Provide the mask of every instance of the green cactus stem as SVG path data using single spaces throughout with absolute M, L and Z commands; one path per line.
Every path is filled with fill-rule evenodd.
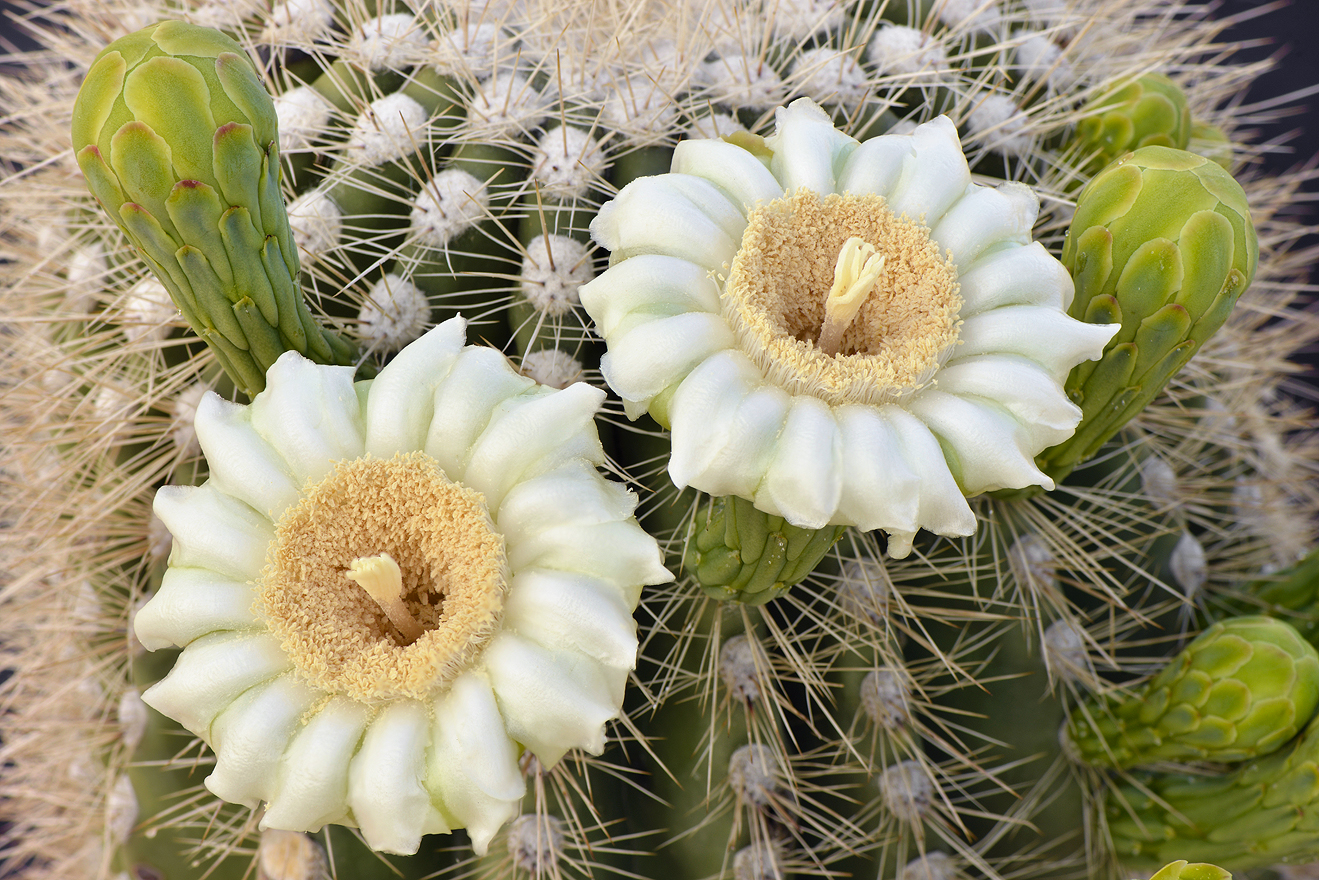
M 1176 83 L 1163 74 L 1149 73 L 1127 84 L 1106 92 L 1082 109 L 1082 118 L 1077 127 L 1073 143 L 1086 163 L 1084 167 L 1090 174 L 1096 173 L 1126 152 L 1154 145 L 1186 150 L 1193 131 L 1191 114 L 1185 93 Z

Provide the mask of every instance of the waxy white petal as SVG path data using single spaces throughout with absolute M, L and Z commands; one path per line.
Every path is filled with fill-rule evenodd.
M 568 462 L 551 471 L 520 483 L 507 493 L 494 516 L 496 527 L 510 545 L 534 538 L 546 530 L 563 526 L 624 521 L 632 518 L 637 504 L 637 497 L 622 484 L 604 479 L 589 462 L 577 460 Z
M 731 263 L 741 237 L 741 230 L 732 233 L 676 188 L 654 187 L 650 182 L 658 178 L 643 178 L 633 181 L 623 188 L 615 199 L 602 207 L 590 226 L 591 236 L 613 252 L 616 259 L 642 254 L 661 254 L 679 257 L 712 270 Z
M 908 408 L 951 446 L 960 465 L 960 483 L 968 495 L 1005 488 L 1022 488 L 1036 484 L 1052 490 L 1054 482 L 1034 465 L 1033 456 L 1036 452 L 1026 428 L 1006 412 L 983 400 L 974 400 L 927 389 L 908 402 Z
M 671 416 L 681 408 L 680 414 L 674 417 L 685 424 L 692 424 L 702 418 L 707 419 L 707 430 L 694 441 L 682 444 L 680 467 L 694 468 L 689 483 L 712 495 L 735 495 L 752 498 L 764 479 L 775 453 L 776 443 L 793 398 L 781 389 L 770 384 L 756 384 L 727 407 L 705 413 L 699 411 L 697 398 L 688 395 L 669 409 Z M 680 454 L 675 444 L 674 459 Z
M 292 665 L 276 637 L 268 633 L 216 633 L 194 641 L 183 650 L 170 673 L 142 694 L 142 699 L 151 707 L 177 721 L 186 729 L 205 740 L 209 740 L 211 724 L 217 716 L 245 691 L 288 670 Z
M 632 608 L 619 588 L 611 582 L 543 569 L 530 569 L 517 574 L 512 580 L 504 611 L 506 627 L 548 649 L 567 647 L 592 657 L 604 665 L 630 670 L 635 667 L 637 651 L 636 625 L 631 615 Z
M 255 594 L 254 587 L 249 583 L 228 578 L 208 569 L 170 566 L 165 573 L 160 586 L 152 598 L 134 617 L 134 630 L 140 642 L 149 650 L 186 645 L 203 636 L 218 631 L 265 628 L 252 609 Z
M 695 311 L 720 314 L 720 288 L 709 270 L 689 261 L 662 255 L 643 254 L 618 263 L 579 289 L 581 302 L 594 322 L 599 335 L 611 338 L 621 330 L 625 330 L 624 324 Z
M 959 262 L 959 283 L 963 306 L 960 314 L 963 319 L 1009 305 L 1037 305 L 1065 309 L 1073 297 L 1073 281 L 1065 268 L 1037 241 L 1025 246 L 993 251 L 968 264 Z
M 348 817 L 348 778 L 350 761 L 357 750 L 372 712 L 368 706 L 340 696 L 334 696 L 294 735 L 280 762 L 267 808 L 262 816 L 261 827 L 293 831 L 317 831 L 325 824 L 345 821 Z
M 206 787 L 222 800 L 254 807 L 273 795 L 281 758 L 304 713 L 320 699 L 321 693 L 304 684 L 294 675 L 283 675 L 269 682 L 250 689 L 231 704 L 213 723 L 211 743 L 216 752 L 216 767 L 205 780 Z
M 611 388 L 626 401 L 648 405 L 651 399 L 682 379 L 696 366 L 716 352 L 734 347 L 737 340 L 721 315 L 699 312 L 689 313 L 647 321 L 610 340 L 609 352 L 602 357 L 601 371 Z
M 432 804 L 422 781 L 426 775 L 426 753 L 430 737 L 430 718 L 426 706 L 414 700 L 401 700 L 386 705 L 369 724 L 359 750 L 351 762 L 348 777 L 348 803 L 367 844 L 375 851 L 407 855 L 417 852 L 423 833 L 447 833 L 449 827 Z
M 773 510 L 795 526 L 817 529 L 827 526 L 834 517 L 841 497 L 843 477 L 841 435 L 831 407 L 815 398 L 802 395 L 794 398 L 775 448 L 775 456 L 766 473 L 766 478 L 754 500 L 761 509 Z
M 911 157 L 913 147 L 910 135 L 882 135 L 862 142 L 856 150 L 850 154 L 839 176 L 837 183 L 838 191 L 856 194 L 871 194 L 883 196 L 887 199 L 900 177 L 906 160 Z
M 987 354 L 1013 354 L 1030 359 L 1045 369 L 1056 382 L 1062 383 L 1076 364 L 1099 357 L 1107 343 L 1117 331 L 1121 324 L 1097 325 L 1077 321 L 1058 309 L 1039 306 L 1007 306 L 966 319 L 959 332 L 959 346 L 945 368 Z
M 264 566 L 268 547 L 274 536 L 273 523 L 266 517 L 208 483 L 199 487 L 167 486 L 157 490 L 152 509 L 174 537 L 170 560 L 172 565 L 209 569 L 227 577 L 244 581 L 256 578 Z
M 286 508 L 297 502 L 301 484 L 295 481 L 289 466 L 275 449 L 252 426 L 250 408 L 225 401 L 213 392 L 207 392 L 199 403 L 195 420 L 196 433 L 207 460 L 211 484 L 220 491 L 247 504 L 273 521 L 278 519 Z
M 1012 355 L 988 354 L 962 360 L 940 371 L 938 390 L 949 394 L 973 396 L 991 400 L 1008 411 L 1021 425 L 1031 439 L 1035 454 L 1070 437 L 1081 417 L 1081 410 L 1068 399 L 1061 386 L 1049 372 L 1034 362 Z
M 1023 184 L 1008 181 L 993 189 L 977 186 L 957 201 L 931 229 L 931 237 L 943 252 L 951 252 L 953 261 L 958 267 L 969 266 L 988 249 L 1009 244 L 1030 244 L 1030 234 L 1039 210 L 1039 202 L 1033 192 Z
M 838 507 L 839 513 L 848 522 L 864 530 L 883 529 L 914 533 L 921 525 L 918 518 L 920 476 L 906 462 L 900 437 L 883 409 L 863 406 L 841 406 L 836 409 L 842 448 L 842 456 L 847 468 Z
M 691 372 L 674 393 L 669 405 L 670 424 L 673 428 L 673 446 L 668 468 L 671 479 L 680 488 L 691 486 L 712 494 L 729 494 L 729 485 L 718 478 L 711 480 L 711 464 L 730 443 L 737 443 L 742 439 L 729 433 L 735 424 L 723 416 L 737 411 L 743 399 L 764 383 L 760 372 L 741 351 L 727 350 L 713 355 Z M 748 454 L 755 459 L 758 449 L 747 449 Z M 735 477 L 728 482 L 740 485 Z
M 513 372 L 504 356 L 496 350 L 482 347 L 468 347 L 458 356 L 448 374 L 436 389 L 434 396 L 434 412 L 443 416 L 432 419 L 423 450 L 436 459 L 450 479 L 461 480 L 466 469 L 473 443 L 486 428 L 496 407 L 505 401 L 533 387 L 534 381 Z
M 751 153 L 740 147 L 722 140 L 701 139 L 681 141 L 675 148 L 671 166 L 671 172 L 701 176 L 730 195 L 746 211 L 760 204 L 782 197 L 785 191 L 767 167 Z
M 508 565 L 514 573 L 534 567 L 581 573 L 612 581 L 623 587 L 634 587 L 670 582 L 674 576 L 664 567 L 662 556 L 654 540 L 634 521 L 566 525 L 548 529 L 507 548 Z
M 888 206 L 895 214 L 902 215 L 934 227 L 955 202 L 965 194 L 971 183 L 970 169 L 962 151 L 955 125 L 945 116 L 941 116 L 917 127 L 911 134 L 912 153 L 904 162 L 901 176 L 888 197 Z
M 967 536 L 973 534 L 976 526 L 975 517 L 951 472 L 940 444 L 927 425 L 903 408 L 893 405 L 879 408 L 898 436 L 907 466 L 918 475 L 919 501 L 917 520 L 921 526 L 937 534 L 951 536 Z M 911 548 L 909 535 L 895 546 L 895 532 L 890 530 L 889 555 L 901 559 Z
M 248 409 L 252 426 L 281 456 L 292 476 L 293 485 L 299 489 L 311 482 L 317 482 L 329 473 L 335 461 L 356 458 L 362 454 L 364 432 L 358 400 L 354 387 L 352 367 L 328 367 L 316 364 L 295 352 L 283 353 L 268 370 L 266 391 L 258 395 Z
M 837 192 L 836 181 L 849 156 L 857 147 L 857 142 L 835 128 L 828 114 L 811 100 L 802 98 L 776 110 L 776 133 L 766 138 L 766 144 L 774 153 L 769 166 L 785 192 L 790 193 L 804 187 L 822 195 Z
M 454 317 L 434 328 L 398 353 L 373 381 L 365 410 L 365 451 L 376 457 L 388 458 L 397 453 L 414 451 L 424 447 L 435 411 L 435 391 L 447 376 L 464 345 L 466 322 L 462 317 Z

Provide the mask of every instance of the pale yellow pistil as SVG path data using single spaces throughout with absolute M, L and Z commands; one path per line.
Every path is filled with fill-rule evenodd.
M 866 299 L 874 289 L 885 262 L 885 256 L 877 253 L 875 247 L 857 236 L 852 236 L 842 245 L 835 265 L 833 286 L 825 302 L 825 317 L 817 345 L 823 353 L 832 356 L 839 352 L 844 334 L 851 325 Z
M 408 611 L 403 602 L 403 584 L 401 568 L 387 552 L 375 556 L 355 558 L 350 564 L 346 576 L 361 586 L 382 609 L 390 621 L 404 638 L 406 644 L 410 644 L 422 635 L 423 629 Z

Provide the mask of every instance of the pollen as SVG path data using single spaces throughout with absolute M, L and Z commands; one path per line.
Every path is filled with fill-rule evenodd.
M 832 405 L 897 403 L 926 385 L 957 343 L 961 299 L 952 258 L 942 255 L 923 224 L 892 212 L 881 196 L 847 194 L 823 196 L 804 189 L 753 209 L 724 289 L 724 312 L 742 347 L 771 380 L 791 393 L 811 394 Z M 860 280 L 854 313 L 839 321 L 829 303 Z
M 422 699 L 439 691 L 465 669 L 499 626 L 508 579 L 503 538 L 495 532 L 481 494 L 449 480 L 431 456 L 418 452 L 385 459 L 366 457 L 341 462 L 280 519 L 258 590 L 257 608 L 303 675 L 315 686 L 368 703 L 403 697 Z M 403 614 L 419 628 L 415 638 L 402 632 L 385 607 L 361 585 L 365 568 L 367 579 L 385 580 L 399 605 L 392 616 Z

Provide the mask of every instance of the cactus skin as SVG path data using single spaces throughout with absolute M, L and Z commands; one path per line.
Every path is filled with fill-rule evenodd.
M 1085 322 L 1122 325 L 1099 360 L 1074 367 L 1065 386 L 1070 399 L 1083 409 L 1081 422 L 1072 438 L 1041 453 L 1036 462 L 1057 481 L 1094 453 L 1149 402 L 1221 326 L 1254 276 L 1260 249 L 1243 189 L 1224 169 L 1204 157 L 1161 146 L 1148 146 L 1122 157 L 1093 179 L 1081 192 L 1061 260 L 1073 277 L 1077 291 L 1068 313 Z
M 1269 754 L 1282 746 L 1309 722 L 1319 704 L 1319 653 L 1286 622 L 1267 617 L 1246 617 L 1223 620 L 1206 630 L 1164 668 L 1139 695 L 1093 703 L 1071 715 L 1068 725 L 1069 738 L 1083 761 L 1095 766 L 1124 768 L 1161 761 L 1199 760 L 1221 762 L 1242 761 Z
M 280 193 L 277 120 L 273 104 L 249 59 L 235 41 L 211 29 L 174 21 L 153 25 L 112 43 L 97 56 L 74 103 L 72 137 L 77 160 L 96 199 L 140 251 L 194 331 L 211 347 L 220 363 L 249 397 L 263 389 L 265 371 L 285 350 L 295 350 L 320 363 L 351 364 L 352 346 L 317 325 L 300 294 L 298 257 Z
M 695 575 L 707 596 L 715 599 L 761 605 L 784 594 L 812 572 L 846 530 L 841 526 L 813 530 L 795 527 L 782 518 L 757 510 L 750 500 L 729 496 L 713 498 L 693 522 L 688 538 L 685 564 Z
M 1193 124 L 1186 96 L 1182 89 L 1168 77 L 1157 73 L 1149 73 L 1136 80 L 1102 95 L 1081 111 L 1084 115 L 1077 127 L 1074 143 L 1084 157 L 1090 157 L 1086 170 L 1092 175 L 1126 152 L 1149 146 L 1159 146 L 1186 149 L 1192 136 Z
M 1173 855 L 1212 862 L 1235 872 L 1285 862 L 1302 863 L 1319 858 L 1319 725 L 1311 724 L 1305 735 L 1290 748 L 1247 763 L 1230 774 L 1209 776 L 1171 773 L 1138 773 L 1109 793 L 1105 809 L 1115 854 L 1130 868 L 1146 868 L 1168 861 Z

